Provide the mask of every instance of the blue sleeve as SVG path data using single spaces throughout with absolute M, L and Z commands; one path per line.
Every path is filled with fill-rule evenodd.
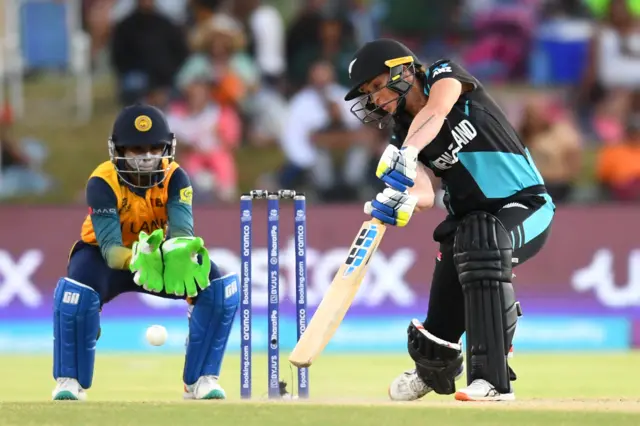
M 105 259 L 109 264 L 109 258 L 113 248 L 122 247 L 123 243 L 120 225 L 120 220 L 117 208 L 117 198 L 112 189 L 103 179 L 96 177 L 89 178 L 86 188 L 86 198 L 90 211 L 91 220 L 98 244 Z
M 172 238 L 182 236 L 194 236 L 194 225 L 192 207 L 192 189 L 189 177 L 183 168 L 177 168 L 172 175 L 169 182 L 168 189 L 167 214 L 169 223 L 168 238 Z

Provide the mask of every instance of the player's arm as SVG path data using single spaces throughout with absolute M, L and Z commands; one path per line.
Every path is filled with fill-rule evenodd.
M 90 211 L 90 216 L 97 242 L 103 257 L 110 268 L 115 269 L 127 269 L 132 255 L 131 249 L 124 247 L 122 237 L 119 214 L 117 207 L 117 198 L 112 189 L 104 180 L 98 177 L 91 177 L 87 184 L 86 191 L 86 198 Z
M 439 133 L 447 116 L 450 112 L 459 98 L 464 92 L 474 90 L 477 86 L 477 81 L 463 69 L 453 62 L 447 61 L 440 61 L 429 68 L 425 91 L 428 95 L 428 102 L 415 117 L 409 129 L 407 137 L 403 143 L 403 147 L 414 147 L 419 152 L 431 142 Z
M 435 193 L 433 187 L 432 179 L 436 179 L 432 174 L 423 164 L 419 163 L 417 169 L 417 173 L 414 186 L 409 189 L 409 193 L 417 198 L 417 202 L 414 211 L 416 212 L 432 208 L 435 202 Z
M 194 224 L 192 208 L 192 189 L 190 180 L 185 170 L 181 168 L 177 168 L 172 175 L 168 187 L 167 213 L 169 225 L 168 238 L 183 237 L 190 237 L 194 236 Z

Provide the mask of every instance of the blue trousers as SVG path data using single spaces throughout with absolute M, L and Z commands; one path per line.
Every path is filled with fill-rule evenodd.
M 133 273 L 127 270 L 116 270 L 109 267 L 103 258 L 99 248 L 79 241 L 72 247 L 67 268 L 67 277 L 73 281 L 62 279 L 59 284 L 66 288 L 56 291 L 54 318 L 54 378 L 68 377 L 77 379 L 86 390 L 92 385 L 96 341 L 100 338 L 99 311 L 104 305 L 123 293 L 132 292 L 144 293 L 171 299 L 185 299 L 187 297 L 148 292 L 133 282 Z M 186 300 L 193 306 L 189 318 L 189 333 L 183 377 L 185 385 L 192 385 L 202 376 L 219 376 L 223 358 L 239 300 L 235 273 L 222 278 L 216 265 L 212 262 L 209 278 L 213 283 L 196 297 Z M 91 287 L 98 295 L 100 300 L 89 290 L 81 286 Z
M 117 270 L 109 267 L 101 254 L 99 247 L 79 241 L 72 248 L 67 268 L 67 277 L 90 287 L 100 295 L 101 305 L 106 304 L 121 294 L 129 292 L 145 293 L 164 298 L 175 299 L 185 299 L 186 297 L 169 294 L 148 292 L 133 281 L 133 273 L 128 270 Z M 209 277 L 210 281 L 221 277 L 220 271 L 213 261 Z

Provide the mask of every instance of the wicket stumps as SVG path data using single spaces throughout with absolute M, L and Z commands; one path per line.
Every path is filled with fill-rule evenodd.
M 298 194 L 293 190 L 280 190 L 276 192 L 269 192 L 265 190 L 253 190 L 241 196 L 241 277 L 241 399 L 251 399 L 252 383 L 252 347 L 251 343 L 252 323 L 252 228 L 253 200 L 267 200 L 268 268 L 268 302 L 267 306 L 268 326 L 268 395 L 270 399 L 282 397 L 287 390 L 281 385 L 279 367 L 279 349 L 280 345 L 279 336 L 279 224 L 280 201 L 293 199 L 295 216 L 294 221 L 295 251 L 296 303 L 297 340 L 299 340 L 306 327 L 306 299 L 307 277 L 306 252 L 306 200 L 304 195 Z M 299 368 L 298 373 L 298 398 L 308 398 L 309 393 L 308 368 Z

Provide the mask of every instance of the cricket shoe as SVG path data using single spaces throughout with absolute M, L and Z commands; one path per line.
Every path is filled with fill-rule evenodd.
M 483 379 L 475 379 L 470 385 L 465 388 L 461 389 L 455 393 L 455 399 L 459 401 L 515 401 L 515 395 L 513 392 L 507 393 L 499 393 L 492 384 Z
M 421 398 L 433 390 L 433 389 L 426 384 L 424 382 L 418 375 L 415 369 L 406 371 L 395 379 L 390 385 L 388 390 L 388 394 L 391 400 L 398 401 L 413 401 Z M 457 381 L 463 375 L 464 369 L 464 365 L 461 365 L 456 375 L 455 380 Z
M 76 379 L 68 378 L 58 378 L 56 381 L 57 383 L 55 388 L 52 393 L 52 400 L 79 400 L 83 401 L 86 400 L 87 396 L 85 391 L 80 385 Z
M 218 383 L 216 376 L 202 376 L 192 385 L 185 385 L 183 397 L 184 399 L 205 400 L 212 400 L 210 399 L 220 400 L 226 398 L 226 394 L 223 388 Z

